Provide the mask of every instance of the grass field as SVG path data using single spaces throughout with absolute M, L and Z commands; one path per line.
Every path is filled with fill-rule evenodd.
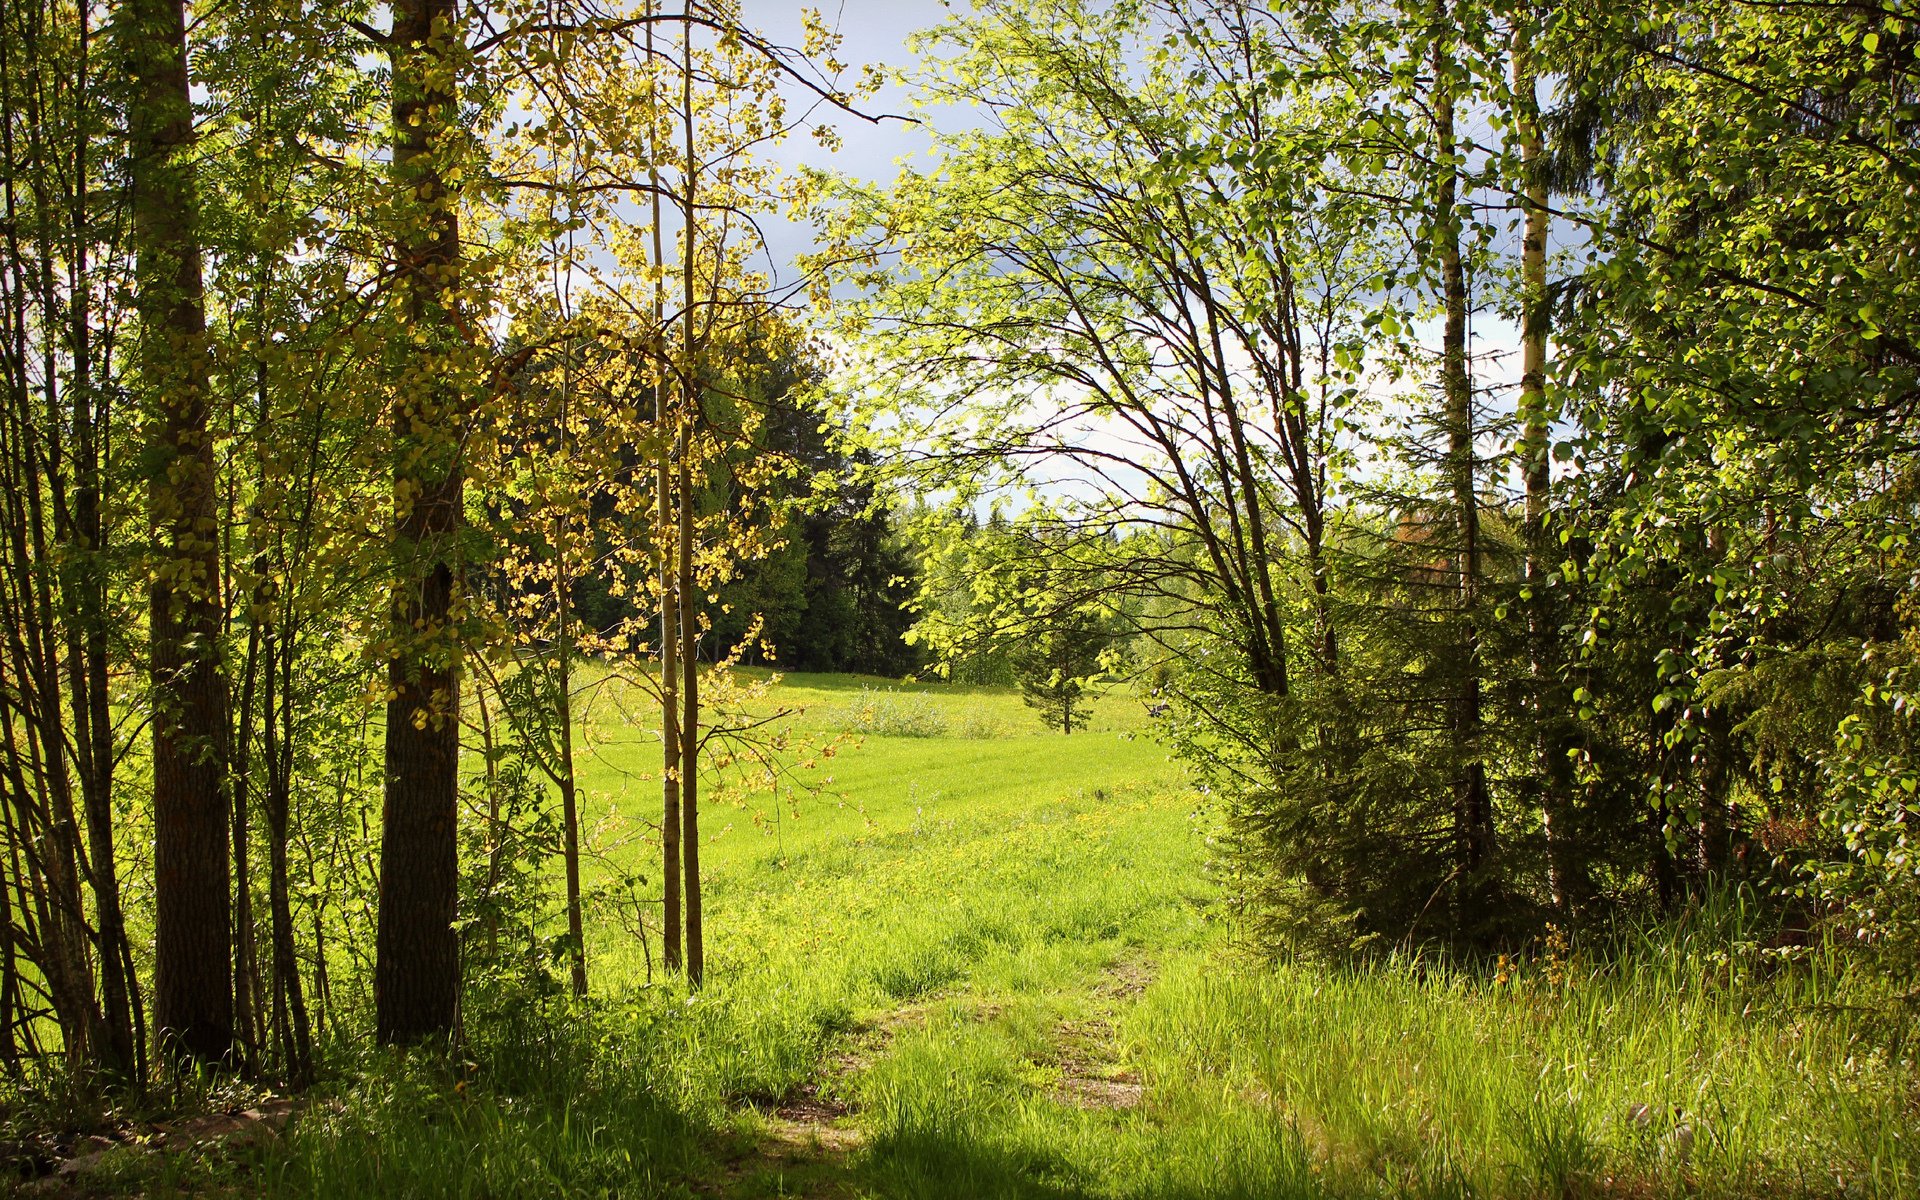
M 783 686 L 797 734 L 876 728 L 823 761 L 819 792 L 772 808 L 751 799 L 714 809 L 706 842 L 710 983 L 696 996 L 648 974 L 636 942 L 603 922 L 591 939 L 594 1003 L 523 999 L 472 1018 L 472 1062 L 460 1067 L 361 1059 L 279 1139 L 217 1156 L 127 1168 L 122 1185 L 156 1194 L 220 1184 L 244 1194 L 407 1197 L 652 1196 L 965 1198 L 1908 1196 L 1920 1193 L 1919 1107 L 1910 1042 L 1855 996 L 1840 960 L 1817 955 L 1789 963 L 1750 943 L 1735 903 L 1599 955 L 1560 946 L 1484 974 L 1415 962 L 1360 969 L 1244 961 L 1205 874 L 1205 826 L 1179 772 L 1143 732 L 1139 702 L 1119 693 L 1103 700 L 1087 733 L 1048 734 L 1009 692 L 800 677 Z M 608 858 L 652 853 L 619 815 L 652 811 L 654 745 L 609 692 L 588 710 L 596 820 Z

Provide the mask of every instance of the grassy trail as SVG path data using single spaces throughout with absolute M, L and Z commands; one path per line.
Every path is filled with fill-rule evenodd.
M 1295 1200 L 1856 1197 L 1920 1196 L 1920 1094 L 1910 1044 L 1854 1001 L 1844 958 L 1778 959 L 1744 931 L 1738 910 L 1715 911 L 1600 957 L 1558 946 L 1492 973 L 1421 962 L 1354 967 L 1242 961 L 1206 870 L 1206 827 L 1179 772 L 1141 731 L 1138 702 L 1111 696 L 1085 734 L 1045 734 L 1011 694 L 985 688 L 878 693 L 859 681 L 814 677 L 785 684 L 800 733 L 866 732 L 817 766 L 823 785 L 802 803 L 717 802 L 706 823 L 709 984 L 696 995 L 652 973 L 639 940 L 604 918 L 589 930 L 595 1000 L 586 1012 L 515 995 L 473 1021 L 475 1074 L 456 1083 L 434 1068 L 352 1072 L 246 1175 L 257 1194 L 309 1197 L 814 1197 L 853 1200 Z M 646 866 L 649 844 L 622 834 L 622 815 L 656 804 L 643 727 L 611 704 L 588 713 L 602 867 Z
M 1818 958 L 1778 972 L 1742 938 L 1738 912 L 1600 963 L 1559 948 L 1484 977 L 1424 966 L 1349 971 L 1304 964 L 1260 969 L 1237 959 L 1202 863 L 1206 851 L 1183 782 L 1116 701 L 1089 735 L 1007 734 L 991 739 L 873 737 L 867 747 L 861 832 L 793 833 L 781 858 L 730 859 L 722 921 L 766 921 L 753 961 L 734 960 L 763 990 L 813 978 L 846 1009 L 827 1022 L 804 1072 L 732 1093 L 737 1132 L 724 1171 L 698 1190 L 726 1195 L 919 1198 L 1552 1196 L 1910 1196 L 1920 1178 L 1912 1130 L 1920 1103 L 1910 1062 L 1832 1005 L 1843 967 Z M 959 703 L 1012 724 L 1007 697 L 977 691 Z
M 720 1195 L 747 1200 L 760 1197 L 816 1197 L 822 1200 L 900 1194 L 1042 1196 L 1077 1194 L 1067 1180 L 1052 1185 L 1028 1163 L 1009 1163 L 1004 1154 L 962 1142 L 894 1139 L 875 1151 L 859 1102 L 873 1089 L 888 1086 L 875 1072 L 911 1072 L 929 1065 L 896 1058 L 897 1052 L 944 1062 L 963 1042 L 978 1040 L 1014 1051 L 1016 1071 L 999 1079 L 1015 1106 L 1060 1109 L 1059 1116 L 1114 1123 L 1141 1108 L 1146 1093 L 1138 1068 L 1129 1062 L 1116 1032 L 1152 979 L 1152 963 L 1143 959 L 1118 962 L 1078 986 L 1013 1001 L 964 988 L 932 1004 L 906 1005 L 871 1020 L 834 1047 L 823 1070 L 770 1108 L 754 1111 L 759 1137 L 738 1142 L 718 1182 Z M 961 1084 L 970 1089 L 984 1081 L 970 1077 Z

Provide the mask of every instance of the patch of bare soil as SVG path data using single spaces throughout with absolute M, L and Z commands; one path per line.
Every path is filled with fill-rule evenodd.
M 863 1142 L 861 1131 L 849 1123 L 850 1106 L 839 1099 L 823 1095 L 816 1084 L 809 1082 L 798 1087 L 766 1117 L 769 1137 L 774 1144 L 817 1154 L 823 1153 L 844 1154 L 858 1148 Z
M 34 1144 L 0 1146 L 0 1159 L 17 1174 L 17 1195 L 40 1197 L 75 1197 L 93 1194 L 99 1186 L 135 1168 L 140 1161 L 157 1155 L 184 1153 L 206 1148 L 233 1149 L 272 1142 L 304 1102 L 293 1098 L 269 1098 L 254 1104 L 153 1122 L 128 1122 L 69 1141 L 50 1139 Z
M 1121 1070 L 1110 1077 L 1065 1074 L 1054 1090 L 1055 1099 L 1086 1109 L 1128 1110 L 1138 1108 L 1144 1099 L 1144 1086 L 1135 1073 Z
M 1126 960 L 1114 964 L 1104 971 L 1102 981 L 1096 988 L 1097 993 L 1116 1001 L 1131 1001 L 1145 991 L 1154 978 L 1151 964 L 1142 960 Z
M 1151 965 L 1139 960 L 1125 960 L 1107 968 L 1093 990 L 1099 1006 L 1095 1016 L 1061 1023 L 1056 1032 L 1058 1081 L 1052 1090 L 1055 1100 L 1085 1109 L 1130 1110 L 1142 1106 L 1146 1090 L 1138 1074 L 1120 1062 L 1112 1019 L 1119 1009 L 1134 1002 L 1153 981 Z

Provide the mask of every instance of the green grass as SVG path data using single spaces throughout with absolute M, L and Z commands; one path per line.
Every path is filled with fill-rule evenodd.
M 797 735 L 828 739 L 852 724 L 887 728 L 820 760 L 818 792 L 775 804 L 744 796 L 713 810 L 706 843 L 710 984 L 696 996 L 648 974 L 639 945 L 603 920 L 590 939 L 596 1000 L 585 1010 L 520 994 L 474 1004 L 469 1064 L 359 1058 L 279 1142 L 124 1175 L 153 1194 L 219 1182 L 261 1195 L 454 1197 L 687 1195 L 954 1198 L 1910 1196 L 1920 1192 L 1920 1089 L 1899 1025 L 1877 1024 L 1843 958 L 1817 954 L 1792 961 L 1754 946 L 1736 906 L 1599 954 L 1547 947 L 1532 961 L 1476 973 L 1418 961 L 1355 969 L 1242 961 L 1203 869 L 1207 847 L 1179 773 L 1140 731 L 1138 703 L 1118 694 L 1101 701 L 1092 731 L 1067 738 L 1045 732 L 1007 691 L 934 687 L 893 694 L 882 720 L 862 716 L 876 682 L 802 676 L 788 684 Z M 608 692 L 588 713 L 598 822 L 652 809 L 654 745 Z M 646 862 L 648 842 L 607 836 L 605 870 Z

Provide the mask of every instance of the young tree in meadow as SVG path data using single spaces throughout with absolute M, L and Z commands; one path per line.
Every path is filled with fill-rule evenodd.
M 782 290 L 749 265 L 760 244 L 753 215 L 795 195 L 757 150 L 761 142 L 783 139 L 808 121 L 804 111 L 790 115 L 780 89 L 792 86 L 832 113 L 851 113 L 860 91 L 839 85 L 834 36 L 809 12 L 804 55 L 776 49 L 751 32 L 737 3 L 724 3 L 681 23 L 674 128 L 678 177 L 668 188 L 680 225 L 677 334 L 665 340 L 673 450 L 671 501 L 662 505 L 675 527 L 662 582 L 670 582 L 678 625 L 678 752 L 680 871 L 687 978 L 697 986 L 704 977 L 704 930 L 699 859 L 700 763 L 709 734 L 701 729 L 701 644 L 713 626 L 704 602 L 730 574 L 732 562 L 765 556 L 772 531 L 748 518 L 746 511 L 768 475 L 790 472 L 791 464 L 763 454 L 728 463 L 730 448 L 754 446 L 764 415 L 737 390 L 745 374 L 729 358 L 752 343 L 755 330 L 773 328 L 793 289 Z M 717 511 L 700 513 L 703 465 L 732 474 Z M 738 648 L 714 647 L 708 657 L 717 665 L 735 660 Z M 815 136 L 829 145 L 835 137 L 830 127 L 813 126 Z M 724 532 L 718 537 L 702 536 L 707 526 Z M 730 690 L 729 674 L 714 674 Z
M 1072 608 L 1046 619 L 1015 642 L 1008 655 L 1024 702 L 1038 712 L 1044 724 L 1071 736 L 1077 724 L 1083 726 L 1090 709 L 1092 678 L 1102 672 L 1104 656 L 1114 641 L 1107 621 L 1099 613 L 1079 608 Z
M 743 699 L 741 682 L 719 667 L 738 656 L 735 645 L 712 645 L 714 602 L 741 563 L 762 559 L 779 541 L 769 514 L 795 465 L 760 437 L 769 406 L 756 391 L 755 353 L 786 354 L 797 335 L 783 312 L 789 296 L 750 265 L 760 249 L 754 221 L 792 194 L 794 181 L 775 172 L 758 148 L 796 132 L 805 114 L 787 112 L 781 89 L 794 85 L 839 112 L 854 98 L 832 87 L 831 38 L 813 24 L 809 47 L 819 64 L 763 43 L 735 6 L 721 5 L 693 15 L 642 8 L 575 41 L 542 29 L 546 54 L 522 53 L 505 68 L 531 116 L 492 145 L 494 175 L 516 194 L 517 239 L 531 244 L 505 294 L 514 317 L 513 428 L 499 439 L 514 461 L 497 471 L 512 493 L 504 508 L 531 517 L 534 538 L 504 534 L 518 588 L 507 619 L 516 637 L 539 637 L 560 681 L 544 692 L 563 713 L 571 707 L 570 665 L 587 652 L 615 666 L 636 655 L 655 658 L 661 670 L 635 676 L 661 703 L 663 754 L 663 946 L 666 965 L 697 981 L 703 966 L 698 884 L 698 814 L 703 758 L 739 734 L 726 714 Z M 589 575 L 598 576 L 618 614 L 609 625 L 589 628 L 576 610 L 574 592 Z M 570 765 L 570 723 L 554 724 L 549 773 L 566 809 L 579 788 Z M 576 878 L 581 841 L 577 818 L 562 814 L 564 866 Z M 567 910 L 575 935 L 574 981 L 582 982 L 580 888 L 570 882 Z M 634 196 L 645 195 L 651 223 L 634 221 Z M 749 614 L 739 636 L 757 640 L 760 622 Z

